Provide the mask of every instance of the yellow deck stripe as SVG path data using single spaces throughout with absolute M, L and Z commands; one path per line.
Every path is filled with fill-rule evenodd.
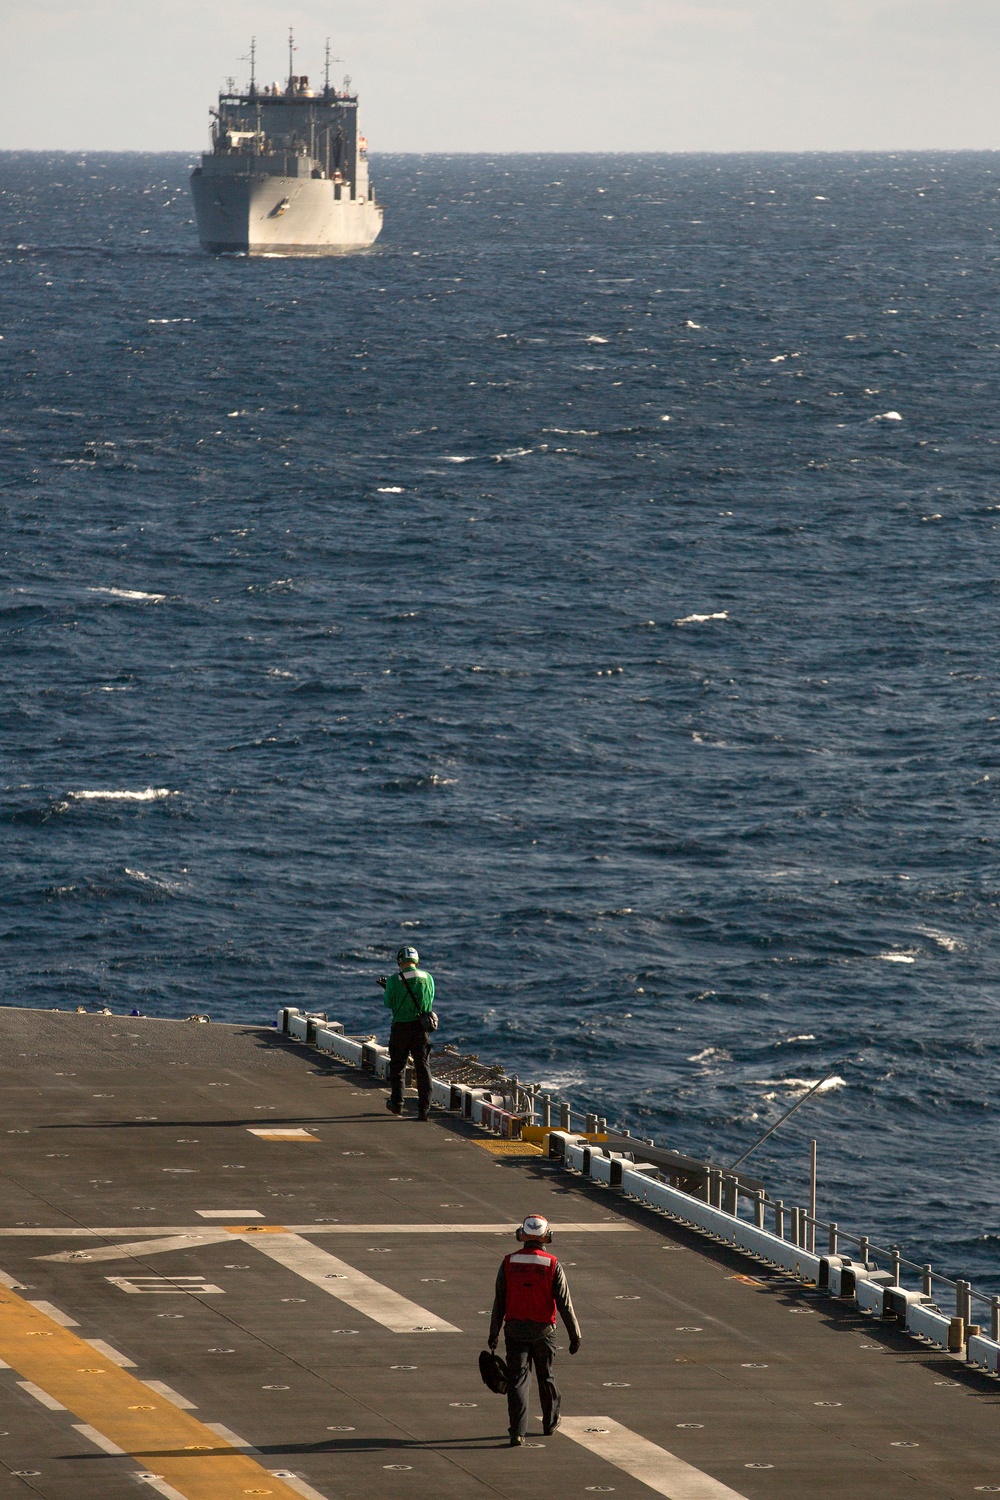
M 298 1493 L 187 1413 L 159 1397 L 133 1375 L 96 1353 L 93 1346 L 9 1290 L 0 1289 L 0 1358 L 137 1461 L 140 1468 L 163 1478 L 189 1500 L 241 1500 L 248 1495 L 267 1495 L 273 1500 L 302 1500 Z
M 541 1148 L 526 1141 L 487 1140 L 483 1141 L 478 1140 L 473 1143 L 491 1154 L 498 1156 L 539 1156 L 543 1154 Z

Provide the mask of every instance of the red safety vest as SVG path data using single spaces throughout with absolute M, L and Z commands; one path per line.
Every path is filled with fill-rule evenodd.
M 554 1276 L 558 1262 L 556 1257 L 543 1250 L 531 1248 L 516 1251 L 505 1258 L 506 1298 L 505 1319 L 555 1325 L 557 1318 L 557 1309 L 553 1291 Z

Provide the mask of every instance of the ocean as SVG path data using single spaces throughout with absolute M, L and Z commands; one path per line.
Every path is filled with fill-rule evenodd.
M 325 1010 L 353 1030 L 386 1029 L 376 976 L 411 942 L 437 979 L 441 1038 L 671 1147 L 732 1161 L 817 1079 L 834 1078 L 747 1162 L 785 1202 L 805 1202 L 809 1138 L 819 1140 L 819 1213 L 940 1270 L 998 1290 L 998 736 L 1000 179 L 995 155 L 378 156 L 372 168 L 387 227 L 372 253 L 337 260 L 210 258 L 197 249 L 184 155 L 0 155 L 2 917 L 3 1003 L 266 1022 L 286 1002 Z

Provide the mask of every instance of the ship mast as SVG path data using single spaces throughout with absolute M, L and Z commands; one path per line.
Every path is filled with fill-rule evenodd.
M 332 56 L 329 36 L 326 40 L 325 55 L 325 67 L 324 100 L 328 102 L 331 96 L 330 77 L 331 62 L 343 62 L 341 58 Z
M 250 65 L 250 86 L 249 90 L 252 97 L 256 94 L 255 64 L 256 50 L 256 38 L 252 36 L 250 47 L 249 57 Z
M 288 93 L 294 92 L 293 77 L 293 54 L 296 49 L 294 45 L 293 32 L 293 28 L 289 26 L 288 49 L 289 59 L 288 82 Z

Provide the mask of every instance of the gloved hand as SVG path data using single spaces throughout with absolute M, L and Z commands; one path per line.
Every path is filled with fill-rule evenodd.
M 498 1344 L 498 1340 L 494 1339 L 489 1341 L 488 1346 L 491 1353 L 495 1354 Z
M 579 1338 L 572 1338 L 569 1343 L 569 1353 L 571 1356 L 576 1355 L 580 1348 L 582 1340 Z

